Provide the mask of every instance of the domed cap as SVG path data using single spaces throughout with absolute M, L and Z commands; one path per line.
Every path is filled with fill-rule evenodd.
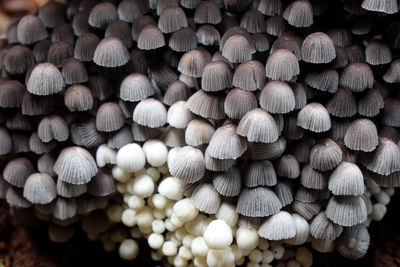
M 347 130 L 344 139 L 344 144 L 349 148 L 353 150 L 360 150 L 366 152 L 370 152 L 374 150 L 379 143 L 379 139 L 376 127 L 374 123 L 370 120 L 366 119 L 358 119 L 353 121 Z
M 337 91 L 339 82 L 339 76 L 335 69 L 329 69 L 316 72 L 311 72 L 306 75 L 305 80 L 306 84 L 312 87 L 321 91 L 327 92 L 334 93 Z
M 265 69 L 263 65 L 259 61 L 255 60 L 251 60 L 243 63 L 236 67 L 233 77 L 232 84 L 237 87 L 249 91 L 254 91 L 258 89 L 262 89 L 264 87 L 266 79 L 265 76 Z M 249 79 L 250 76 L 253 79 Z
M 232 119 L 240 119 L 248 112 L 258 107 L 258 102 L 256 96 L 252 92 L 239 89 L 240 88 L 235 88 L 230 90 L 225 99 L 224 106 L 224 110 L 228 117 Z
M 284 19 L 288 21 L 289 24 L 295 27 L 308 27 L 312 25 L 313 23 L 313 8 L 311 4 L 308 0 L 297 0 L 288 5 L 282 15 Z
M 146 126 L 151 128 L 155 128 L 163 126 L 167 121 L 167 111 L 164 106 L 161 102 L 153 98 L 148 98 L 141 101 L 135 108 L 133 115 L 133 121 L 139 124 L 139 125 Z
M 62 91 L 65 85 L 63 77 L 61 73 L 57 68 L 57 67 L 50 63 L 40 63 L 35 66 L 30 75 L 27 85 L 27 90 L 31 93 L 35 95 L 39 95 L 44 96 L 58 93 Z
M 96 129 L 103 132 L 111 132 L 119 130 L 124 125 L 125 119 L 120 108 L 117 103 L 111 102 L 107 102 L 105 103 L 104 103 L 98 108 L 96 116 Z
M 20 157 L 12 160 L 8 162 L 6 166 L 4 168 L 2 176 L 3 176 L 4 180 L 8 182 L 11 185 L 19 188 L 23 188 L 25 183 L 27 179 L 31 174 L 35 172 L 35 170 L 31 162 L 31 161 L 26 158 L 22 157 Z
M 300 169 L 299 164 L 297 160 L 293 155 L 288 154 L 279 158 L 277 164 L 276 169 L 278 176 L 285 177 L 293 179 L 298 177 L 300 174 Z
M 242 63 L 248 61 L 252 59 L 252 55 L 256 52 L 255 48 L 253 46 L 245 36 L 239 34 L 231 36 L 227 39 L 223 46 L 222 51 L 222 56 L 226 58 L 232 63 Z
M 89 25 L 96 28 L 104 28 L 109 24 L 118 19 L 118 16 L 116 7 L 111 3 L 107 2 L 102 2 L 104 3 L 100 3 L 93 7 L 93 8 L 90 12 L 88 20 Z
M 295 99 L 293 91 L 287 83 L 279 81 L 269 81 L 265 86 L 261 93 L 260 98 L 260 106 L 265 110 L 272 113 L 280 114 L 284 114 L 289 112 L 293 110 L 295 106 Z
M 218 173 L 213 179 L 213 183 L 214 187 L 219 194 L 223 196 L 230 197 L 234 197 L 239 195 L 241 190 L 242 184 L 240 172 L 239 168 L 233 167 L 228 170 L 227 171 L 222 173 Z
M 340 77 L 340 85 L 354 92 L 361 92 L 368 88 L 372 88 L 374 81 L 374 76 L 372 71 L 369 65 L 364 63 L 351 63 L 344 69 Z
M 57 196 L 56 185 L 52 177 L 47 174 L 43 173 L 34 173 L 28 177 L 24 186 L 23 195 L 27 200 L 34 204 L 47 204 L 54 200 Z
M 224 97 L 220 95 L 208 93 L 203 90 L 199 90 L 191 96 L 187 101 L 187 106 L 191 112 L 204 118 L 207 118 L 219 120 L 225 118 L 224 105 Z
M 319 133 L 319 132 L 323 132 L 328 131 L 331 127 L 331 122 L 329 114 L 325 107 L 318 103 L 314 102 L 308 104 L 302 108 L 298 114 L 297 119 L 297 125 L 304 129 Z
M 291 214 L 285 211 L 280 211 L 280 212 L 268 218 L 259 228 L 258 233 L 262 238 L 269 240 L 277 240 L 277 241 L 285 239 L 293 238 L 296 234 L 296 229 L 295 222 Z
M 221 201 L 221 199 L 219 195 L 215 189 L 213 185 L 209 184 L 202 183 L 195 188 L 191 196 L 192 202 L 193 200 L 193 204 L 198 210 L 207 214 L 214 214 L 218 211 Z
M 176 6 L 171 6 L 173 7 L 168 7 L 164 9 L 163 10 L 159 17 L 158 24 L 158 28 L 164 33 L 170 33 L 175 32 L 180 29 L 183 28 L 188 27 L 188 24 L 185 13 L 180 7 Z
M 365 203 L 361 196 L 345 197 L 333 196 L 329 201 L 325 212 L 328 218 L 337 224 L 348 227 L 356 225 L 364 222 L 367 218 L 367 212 Z
M 120 88 L 120 98 L 125 101 L 136 102 L 144 99 L 154 94 L 154 89 L 148 77 L 140 73 L 132 73 L 125 77 L 121 83 Z
M 202 51 L 196 49 L 187 52 L 182 56 L 180 60 L 178 65 L 178 69 L 181 73 L 190 77 L 194 77 L 197 78 L 201 77 L 204 68 L 208 62 L 206 61 L 208 61 L 206 57 Z
M 104 67 L 117 67 L 125 65 L 128 61 L 130 57 L 129 51 L 128 50 L 120 39 L 116 37 L 111 36 L 105 38 L 98 44 L 94 53 L 93 60 L 97 65 Z
M 267 60 L 265 68 L 267 77 L 274 80 L 289 81 L 296 75 L 300 74 L 300 69 L 298 61 L 295 55 L 290 51 L 286 49 L 278 49 L 271 53 Z
M 186 146 L 181 148 L 173 155 L 169 155 L 168 160 L 168 167 L 170 172 L 173 176 L 177 177 L 187 183 L 193 183 L 199 181 L 205 174 L 205 164 L 204 157 L 201 151 L 190 146 Z
M 54 170 L 57 174 L 59 179 L 65 182 L 72 184 L 86 184 L 96 175 L 97 171 L 97 166 L 95 161 L 93 157 L 86 149 L 76 146 L 71 146 L 73 147 L 68 147 L 62 150 L 56 161 L 54 165 Z
M 310 233 L 314 238 L 319 239 L 325 239 L 334 240 L 340 236 L 343 230 L 343 227 L 334 223 L 328 219 L 324 211 L 321 211 L 312 221 L 310 225 Z
M 277 124 L 274 118 L 267 112 L 260 108 L 256 108 L 246 113 L 240 121 L 237 129 L 237 133 L 243 137 L 247 137 L 248 141 L 253 142 L 271 143 L 277 141 L 279 136 L 279 132 Z
M 258 187 L 254 188 L 244 188 L 240 194 L 239 197 L 236 208 L 236 211 L 241 215 L 252 217 L 265 217 L 276 213 L 282 208 L 282 204 L 278 198 L 273 191 L 267 188 L 263 187 Z
M 47 38 L 48 34 L 44 24 L 43 23 L 39 18 L 33 15 L 26 15 L 18 22 L 17 31 L 17 37 L 19 42 L 23 44 L 32 44 L 36 42 L 44 39 Z
M 137 43 L 139 44 L 137 45 L 139 49 L 146 50 L 151 50 L 159 48 L 164 46 L 165 45 L 165 41 L 164 37 L 162 33 L 155 25 L 150 24 L 142 28 L 138 36 Z M 138 19 L 141 17 L 137 18 Z
M 378 1 L 376 0 L 363 0 L 362 4 L 361 5 L 362 8 L 370 11 L 381 12 L 388 14 L 393 14 L 398 12 L 399 11 L 398 2 L 395 0 Z
M 215 132 L 208 145 L 207 150 L 210 156 L 219 159 L 236 159 L 242 155 L 247 149 L 247 144 L 245 140 L 236 133 L 237 126 L 230 124 L 226 124 L 226 125 L 219 127 Z
M 332 173 L 329 179 L 328 187 L 331 192 L 335 195 L 350 196 L 358 196 L 364 194 L 364 180 L 363 175 L 361 171 L 356 164 L 348 162 L 342 162 Z
M 339 239 L 335 242 L 336 248 L 339 254 L 347 258 L 352 259 L 360 259 L 366 255 L 369 247 L 370 241 L 370 236 L 367 229 L 364 225 L 359 225 L 345 229 Z
M 210 92 L 214 92 L 223 90 L 232 86 L 232 71 L 229 65 L 223 61 L 219 60 L 217 61 L 213 61 L 207 64 L 204 68 L 202 72 L 201 79 L 201 86 L 204 91 Z
M 324 33 L 320 32 L 316 32 L 307 36 L 303 42 L 301 49 L 302 58 L 305 62 L 317 64 L 326 63 L 333 61 L 336 57 L 336 53 L 333 41 L 329 37 L 329 36 Z
M 323 139 L 314 146 L 311 151 L 310 156 L 310 164 L 312 168 L 321 171 L 327 171 L 331 170 L 337 166 L 342 160 L 342 151 L 338 145 L 331 139 L 327 138 L 328 139 Z

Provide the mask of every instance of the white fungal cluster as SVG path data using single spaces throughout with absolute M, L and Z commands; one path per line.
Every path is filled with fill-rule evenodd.
M 168 263 L 174 266 L 236 266 L 245 263 L 249 266 L 279 266 L 286 263 L 290 266 L 312 266 L 312 253 L 306 248 L 302 246 L 293 251 L 285 243 L 272 241 L 259 237 L 257 230 L 251 223 L 240 219 L 234 205 L 228 201 L 219 202 L 213 215 L 202 214 L 195 206 L 192 199 L 185 196 L 179 179 L 171 175 L 167 165 L 167 160 L 177 149 L 168 150 L 162 141 L 156 140 L 147 140 L 142 147 L 136 144 L 128 144 L 116 152 L 104 145 L 100 146 L 97 152 L 97 163 L 103 166 L 104 158 L 108 158 L 108 163 L 113 164 L 112 175 L 117 182 L 116 189 L 123 197 L 123 203 L 107 207 L 107 214 L 111 223 L 121 222 L 129 228 L 129 235 L 126 231 L 106 232 L 99 237 L 107 250 L 114 248 L 119 244 L 119 252 L 121 257 L 125 259 L 133 259 L 138 253 L 138 246 L 133 239 L 144 238 L 153 250 L 151 255 L 154 261 L 160 261 L 165 257 Z M 296 244 L 304 243 L 308 236 L 308 231 L 303 241 Z

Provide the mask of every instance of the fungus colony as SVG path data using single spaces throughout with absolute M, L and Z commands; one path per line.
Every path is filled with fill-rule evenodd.
M 367 228 L 372 220 L 381 221 L 395 188 L 400 186 L 400 102 L 398 86 L 400 77 L 400 23 L 392 14 L 398 12 L 398 0 L 293 1 L 275 0 L 219 0 L 211 1 L 189 0 L 136 0 L 108 1 L 82 0 L 61 4 L 51 2 L 8 26 L 6 39 L 0 43 L 0 105 L 1 109 L 0 148 L 3 164 L 0 182 L 0 195 L 13 208 L 33 208 L 39 218 L 49 222 L 49 238 L 57 243 L 69 240 L 78 226 L 85 230 L 90 240 L 101 240 L 107 252 L 118 248 L 121 258 L 134 259 L 139 251 L 136 239 L 145 238 L 153 250 L 152 259 L 176 266 L 230 266 L 245 264 L 249 266 L 310 266 L 313 262 L 310 247 L 320 252 L 336 251 L 349 259 L 358 259 L 366 254 L 370 239 Z

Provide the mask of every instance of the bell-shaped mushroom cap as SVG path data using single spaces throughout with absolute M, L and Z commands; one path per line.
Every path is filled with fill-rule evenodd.
M 49 153 L 45 154 L 44 154 L 38 159 L 37 164 L 37 168 L 38 172 L 45 173 L 55 178 L 56 174 L 53 169 L 54 164 L 55 160 Z
M 103 170 L 99 170 L 99 171 L 96 175 L 87 185 L 88 194 L 101 197 L 108 196 L 114 193 L 116 189 L 114 181 L 112 176 L 107 172 Z
M 298 61 L 301 60 L 301 54 L 300 47 L 297 41 L 292 37 L 288 35 L 282 35 L 275 40 L 271 47 L 270 53 L 272 53 L 276 51 L 276 50 L 283 49 L 288 50 L 293 53 L 296 57 Z
M 194 119 L 194 116 L 187 107 L 185 101 L 179 101 L 172 104 L 168 110 L 167 117 L 167 123 L 171 126 L 176 128 L 183 129 L 187 127 L 190 122 Z
M 0 155 L 4 155 L 8 153 L 12 150 L 12 140 L 10 135 L 6 129 L 4 128 L 0 128 Z
M 271 113 L 284 114 L 294 110 L 295 106 L 295 99 L 293 91 L 290 86 L 286 83 L 281 81 L 269 81 L 265 86 L 261 93 L 260 98 L 260 106 L 265 110 Z
M 265 52 L 270 49 L 270 47 L 269 38 L 267 34 L 263 33 L 257 33 L 253 35 L 253 37 L 254 45 L 257 52 Z
M 104 28 L 109 24 L 118 19 L 118 16 L 117 9 L 112 3 L 108 2 L 102 2 L 104 3 L 100 3 L 93 7 L 93 8 L 90 12 L 88 19 L 88 22 L 90 26 L 97 28 Z
M 361 196 L 364 192 L 364 180 L 363 175 L 361 171 L 356 164 L 348 162 L 342 162 L 332 173 L 329 179 L 328 186 L 329 190 L 335 195 L 344 196 Z
M 67 59 L 73 57 L 73 49 L 72 45 L 66 42 L 62 41 L 60 41 L 53 43 L 49 48 L 47 58 L 47 62 L 48 62 L 55 65 L 56 67 L 61 68 L 65 63 Z
M 281 211 L 267 219 L 259 228 L 258 233 L 262 238 L 269 240 L 275 240 L 279 241 L 280 240 L 287 239 L 295 237 L 296 233 L 296 229 L 295 222 L 291 214 L 285 211 Z
M 17 37 L 19 42 L 23 44 L 32 44 L 36 42 L 44 39 L 47 38 L 48 34 L 44 24 L 43 23 L 39 18 L 34 15 L 26 15 L 18 22 L 17 31 Z
M 386 98 L 385 101 L 384 112 L 382 120 L 383 124 L 388 125 L 386 126 L 400 127 L 400 113 L 396 111 L 398 111 L 400 107 L 400 101 L 399 99 L 391 98 Z
M 369 247 L 370 241 L 370 236 L 367 229 L 364 225 L 358 225 L 353 227 L 347 228 L 343 231 L 343 233 L 335 243 L 336 249 L 340 255 L 350 259 L 360 259 L 366 255 Z
M 370 152 L 374 150 L 379 143 L 379 139 L 376 126 L 371 120 L 365 119 L 358 119 L 353 121 L 347 130 L 344 138 L 344 142 L 345 146 L 353 150 L 360 150 L 366 152 Z
M 312 221 L 310 225 L 310 233 L 314 238 L 319 239 L 325 239 L 334 240 L 340 236 L 343 230 L 343 227 L 332 222 L 328 219 L 324 211 L 321 211 Z
M 298 201 L 306 203 L 314 203 L 320 200 L 320 190 L 309 189 L 302 186 L 299 186 L 296 191 L 295 198 L 296 201 Z
M 393 60 L 389 68 L 383 76 L 383 80 L 388 83 L 400 83 L 400 59 Z
M 136 102 L 144 99 L 154 94 L 155 91 L 148 77 L 140 73 L 132 73 L 125 77 L 121 83 L 120 88 L 120 98 L 125 101 Z
M 178 80 L 170 84 L 164 95 L 163 99 L 163 103 L 170 106 L 174 103 L 178 101 L 186 101 L 191 96 L 191 92 L 187 85 L 183 82 L 182 82 Z
M 339 82 L 339 76 L 335 69 L 329 69 L 316 72 L 311 72 L 306 75 L 305 79 L 305 83 L 310 86 L 321 91 L 327 92 L 334 93 L 337 91 Z
M 112 36 L 105 38 L 98 44 L 94 53 L 93 60 L 97 65 L 104 67 L 117 67 L 125 65 L 129 61 L 130 57 L 129 51 L 125 46 L 123 42 L 119 38 Z
M 256 60 L 251 60 L 243 63 L 238 66 L 235 70 L 232 83 L 235 86 L 244 90 L 250 91 L 254 91 L 258 89 L 262 89 L 264 87 L 266 79 L 265 74 L 265 69 L 262 63 Z
M 381 65 L 391 63 L 392 59 L 390 48 L 387 44 L 379 40 L 374 39 L 376 40 L 371 40 L 368 44 L 365 50 L 366 58 L 366 62 L 371 65 Z
M 188 24 L 187 19 L 185 13 L 181 7 L 177 6 L 173 6 L 163 9 L 163 10 L 159 17 L 158 24 L 158 28 L 164 33 L 172 33 L 182 28 L 188 27 Z
M 67 140 L 69 136 L 69 130 L 68 126 L 66 122 L 61 116 L 55 115 L 51 115 L 49 116 L 43 117 L 43 119 L 39 122 L 38 129 L 38 135 L 41 141 L 46 142 L 46 143 L 52 141 L 53 139 L 59 141 L 57 142 L 61 142 Z
M 368 64 L 362 63 L 351 63 L 344 69 L 340 77 L 340 84 L 341 86 L 350 90 L 353 92 L 361 92 L 368 88 L 372 88 L 374 81 L 374 76 L 372 70 Z
M 52 204 L 52 214 L 57 220 L 66 221 L 73 218 L 76 214 L 77 208 L 77 204 L 75 199 L 74 198 L 66 199 L 61 197 L 57 197 L 57 198 Z
M 177 31 L 172 34 L 169 40 L 169 46 L 173 51 L 180 52 L 186 52 L 197 48 L 197 39 L 196 34 L 192 28 L 188 27 L 187 27 Z
M 299 214 L 307 220 L 311 220 L 316 214 L 318 214 L 321 209 L 321 207 L 320 203 L 308 203 L 295 200 L 292 204 L 292 208 L 295 212 Z
M 96 116 L 96 128 L 98 131 L 107 132 L 111 132 L 116 131 L 123 127 L 125 120 L 125 119 L 121 110 L 117 103 L 113 102 L 107 102 L 105 103 L 104 103 L 98 108 Z
M 99 44 L 100 40 L 95 34 L 91 33 L 84 33 L 84 34 L 80 36 L 77 40 L 75 44 L 74 52 L 74 56 L 75 58 L 84 62 L 88 62 L 93 60 L 94 55 L 97 45 Z
M 315 32 L 308 35 L 304 40 L 302 44 L 301 50 L 302 58 L 305 62 L 317 64 L 326 63 L 333 61 L 336 57 L 336 52 L 334 44 L 330 37 L 324 33 L 320 32 Z
M 239 89 L 240 88 L 235 88 L 230 90 L 225 99 L 224 106 L 224 110 L 228 117 L 234 119 L 240 119 L 249 111 L 258 107 L 258 102 L 256 96 L 252 92 Z
M 204 118 L 207 118 L 219 120 L 225 118 L 224 107 L 224 97 L 221 95 L 219 95 L 208 93 L 202 90 L 199 90 L 189 98 L 187 102 L 187 106 L 191 112 Z
M 237 129 L 237 133 L 243 137 L 247 137 L 248 141 L 253 142 L 271 143 L 277 141 L 279 136 L 279 132 L 277 124 L 274 118 L 267 112 L 260 108 L 256 108 L 246 113 L 240 121 Z
M 59 179 L 57 179 L 57 183 L 56 186 L 58 195 L 67 198 L 73 198 L 81 195 L 87 192 L 87 184 L 71 184 L 63 181 Z
M 135 18 L 132 23 L 132 29 L 131 31 L 133 40 L 138 42 L 139 36 L 142 32 L 142 31 L 145 27 L 151 25 L 155 27 L 150 27 L 149 26 L 148 31 L 144 32 L 143 33 L 141 46 L 146 46 L 150 45 L 153 46 L 157 46 L 157 44 L 163 44 L 160 46 L 164 46 L 165 44 L 164 36 L 162 34 L 160 30 L 156 27 L 157 25 L 152 16 L 147 15 L 143 15 Z M 151 36 L 154 34 L 156 36 Z M 147 41 L 151 41 L 149 42 L 147 44 Z M 154 39 L 152 38 L 155 37 Z
M 54 148 L 56 147 L 56 143 L 55 141 L 51 141 L 47 143 L 42 142 L 36 132 L 33 132 L 29 140 L 29 146 L 31 151 L 39 155 L 42 154 L 49 152 Z
M 217 129 L 211 139 L 209 144 L 207 148 L 209 155 L 214 158 L 221 159 L 237 159 L 245 152 L 247 148 L 247 144 L 245 140 L 236 133 L 236 129 L 237 129 L 236 125 L 228 123 L 228 124 L 222 126 Z
M 86 111 L 92 109 L 93 105 L 93 96 L 91 90 L 87 87 L 82 85 L 76 84 L 71 86 L 65 91 L 64 98 L 64 103 L 68 110 L 72 112 L 79 111 Z
M 308 240 L 310 229 L 309 222 L 308 224 L 307 220 L 300 215 L 295 213 L 291 214 L 295 224 L 296 230 L 296 235 L 292 238 L 285 240 L 285 243 L 287 243 L 291 245 L 295 245 L 297 246 L 303 244 Z
M 82 146 L 89 148 L 97 147 L 104 142 L 104 137 L 96 128 L 96 123 L 94 118 L 90 117 L 91 118 L 85 118 L 82 120 L 72 123 L 71 128 L 71 140 L 74 144 Z
M 300 69 L 298 61 L 295 55 L 290 51 L 286 49 L 278 49 L 271 53 L 267 60 L 265 68 L 267 77 L 273 80 L 289 81 L 296 75 L 300 74 Z
M 279 158 L 276 168 L 277 175 L 280 176 L 289 178 L 293 179 L 298 177 L 300 174 L 300 169 L 299 164 L 297 160 L 293 155 L 288 154 Z
M 236 162 L 234 159 L 217 159 L 210 156 L 207 149 L 206 150 L 204 154 L 204 155 L 206 167 L 207 170 L 214 171 L 226 171 L 233 166 Z
M 199 119 L 193 119 L 187 126 L 185 133 L 185 141 L 188 145 L 195 146 L 199 146 L 204 144 L 208 144 L 214 134 L 215 130 L 211 123 L 205 120 Z
M 303 168 L 301 172 L 300 181 L 301 185 L 307 188 L 320 190 L 325 189 L 328 183 L 328 180 L 323 173 L 313 169 L 310 164 L 306 164 Z
M 284 180 L 286 181 L 280 181 L 274 186 L 273 190 L 282 204 L 283 208 L 284 207 L 292 203 L 293 201 L 293 184 L 288 180 Z
M 227 171 L 222 173 L 218 173 L 213 179 L 213 184 L 215 189 L 220 195 L 228 197 L 234 197 L 239 195 L 241 190 L 242 185 L 241 174 L 240 176 L 240 171 L 237 167 L 233 167 L 228 170 Z
M 269 216 L 278 212 L 282 208 L 282 204 L 276 195 L 273 191 L 267 188 L 263 187 L 257 187 L 253 188 L 244 188 L 241 192 L 237 203 L 236 210 L 240 215 L 251 217 L 264 217 Z
M 90 13 L 86 10 L 83 10 L 79 11 L 75 14 L 74 15 L 71 22 L 71 25 L 73 29 L 74 34 L 77 36 L 81 36 L 86 33 L 89 33 L 90 29 L 90 26 L 88 22 L 89 14 Z
M 260 0 L 258 6 L 258 11 L 259 11 L 265 15 L 270 16 L 281 15 L 284 9 L 284 5 L 285 6 L 282 0 Z
M 217 4 L 213 1 L 201 1 L 196 7 L 194 15 L 194 22 L 197 24 L 214 24 L 212 25 L 218 24 L 221 22 L 222 18 L 220 9 Z
M 6 200 L 8 204 L 12 207 L 19 208 L 28 208 L 32 206 L 32 204 L 27 200 L 23 197 L 23 195 L 22 190 L 11 186 L 7 189 L 6 196 Z
M 297 0 L 288 5 L 282 15 L 285 20 L 291 25 L 295 27 L 308 27 L 312 25 L 313 23 L 313 8 L 311 4 L 308 0 Z
M 133 121 L 140 125 L 145 126 L 152 128 L 157 128 L 163 126 L 167 121 L 167 111 L 164 106 L 161 102 L 153 98 L 149 98 L 140 102 L 135 108 L 133 115 Z
M 31 162 L 31 161 L 26 158 L 22 157 L 20 157 L 12 160 L 8 162 L 6 166 L 4 167 L 3 174 L 2 174 L 5 181 L 14 186 L 19 188 L 23 188 L 25 183 L 27 179 L 31 174 L 35 172 L 35 170 Z
M 202 72 L 201 79 L 201 86 L 204 91 L 210 92 L 214 92 L 223 90 L 232 86 L 232 71 L 229 65 L 223 61 L 219 60 L 217 61 L 213 61 L 207 64 L 204 68 Z
M 57 174 L 59 179 L 65 182 L 72 184 L 86 184 L 96 175 L 97 171 L 97 166 L 95 161 L 93 157 L 86 149 L 76 146 L 72 146 L 66 148 L 62 150 L 57 159 L 54 165 L 54 170 Z
M 25 90 L 25 88 L 21 83 L 16 80 L 9 80 L 2 83 L 0 83 L 0 107 L 5 108 L 12 108 L 21 107 L 24 94 Z
M 273 164 L 268 160 L 264 160 L 262 161 L 252 161 L 248 164 L 245 165 L 244 176 L 244 184 L 246 187 L 269 186 L 274 186 L 277 182 L 277 178 Z
M 362 8 L 370 11 L 381 12 L 388 14 L 393 14 L 399 12 L 398 1 L 392 0 L 379 1 L 375 0 L 363 0 L 362 4 L 361 5 Z M 368 246 L 368 244 L 366 248 L 367 250 Z M 364 255 L 367 252 L 365 251 Z
M 229 62 L 234 63 L 242 63 L 248 61 L 252 59 L 252 55 L 256 52 L 255 48 L 253 46 L 245 36 L 240 34 L 236 34 L 228 38 L 224 44 L 222 48 L 222 56 L 226 58 Z M 221 43 L 222 45 L 222 41 L 221 39 Z
M 196 41 L 197 42 L 206 46 L 218 46 L 220 43 L 221 37 L 219 32 L 214 26 L 210 25 L 203 25 L 197 29 L 196 36 L 197 36 Z
M 202 74 L 203 70 L 208 62 L 207 58 L 203 52 L 197 49 L 195 49 L 185 53 L 180 59 L 178 66 L 178 71 L 187 76 L 192 77 L 198 78 L 202 76 Z
M 5 70 L 11 74 L 21 74 L 25 73 L 30 66 L 34 65 L 35 61 L 32 52 L 28 47 L 20 45 L 15 45 L 8 49 L 3 59 L 3 66 Z
M 56 198 L 57 194 L 56 185 L 52 177 L 47 174 L 43 173 L 32 173 L 27 179 L 24 186 L 23 195 L 27 200 L 34 204 L 47 204 L 51 202 Z
M 377 148 L 371 153 L 360 154 L 360 161 L 364 167 L 373 172 L 382 175 L 388 175 L 400 171 L 400 150 L 398 146 L 391 140 L 382 136 L 379 140 L 379 144 Z
M 356 225 L 364 222 L 367 218 L 367 212 L 365 203 L 361 196 L 341 197 L 343 196 L 333 196 L 329 201 L 325 212 L 327 217 L 332 221 L 337 224 L 348 227 Z
M 149 24 L 147 26 L 143 27 L 138 36 L 137 41 L 138 45 L 137 45 L 139 49 L 146 50 L 151 50 L 159 48 L 164 46 L 165 45 L 165 41 L 164 37 L 162 33 L 155 25 Z M 137 18 L 138 19 L 141 17 Z M 133 26 L 132 29 L 133 31 Z
M 241 18 L 240 25 L 241 27 L 245 29 L 250 33 L 264 33 L 266 29 L 265 20 L 262 13 L 255 9 L 250 9 L 244 13 Z
M 145 9 L 141 8 L 141 3 L 139 3 L 139 1 L 136 1 L 124 0 L 119 3 L 117 10 L 118 16 L 119 19 L 129 23 L 132 23 L 134 19 L 142 15 L 142 13 L 146 8 Z M 146 6 L 149 3 L 145 3 Z
M 320 104 L 316 102 L 313 102 L 306 105 L 302 108 L 298 114 L 297 119 L 297 125 L 304 129 L 319 133 L 327 131 L 331 128 L 331 122 L 329 114 L 325 107 Z
M 88 81 L 88 76 L 86 68 L 84 64 L 80 61 L 76 59 L 72 58 L 65 60 L 63 67 L 62 68 L 62 74 L 67 85 L 75 84 L 84 83 Z
M 191 196 L 192 201 L 194 206 L 201 212 L 203 212 L 207 214 L 215 214 L 218 210 L 220 206 L 221 202 L 221 198 L 220 196 L 215 189 L 213 185 L 204 183 L 202 183 L 197 186 L 194 190 Z
M 204 157 L 201 151 L 197 149 L 190 146 L 185 146 L 177 151 L 175 155 L 170 155 L 168 158 L 168 167 L 170 172 L 173 176 L 177 177 L 187 183 L 193 183 L 199 181 L 205 174 L 205 162 Z
M 62 91 L 65 85 L 63 77 L 61 73 L 57 68 L 57 67 L 50 63 L 40 63 L 35 66 L 30 75 L 27 85 L 27 90 L 31 93 L 35 95 L 39 95 L 44 96 L 58 93 Z
M 358 113 L 361 115 L 368 117 L 373 117 L 379 114 L 380 110 L 380 109 L 384 108 L 384 101 L 382 96 L 378 89 L 370 89 L 364 96 L 364 97 L 359 100 L 358 105 Z
M 312 168 L 321 171 L 327 171 L 331 170 L 337 166 L 342 160 L 342 151 L 338 145 L 332 139 L 328 138 L 322 140 L 313 147 L 310 154 L 310 164 Z

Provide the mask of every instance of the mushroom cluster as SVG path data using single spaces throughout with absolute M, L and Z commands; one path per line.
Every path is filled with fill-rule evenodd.
M 9 25 L 5 39 L 0 40 L 0 153 L 1 157 L 0 198 L 4 198 L 12 208 L 33 208 L 38 217 L 49 222 L 49 237 L 57 243 L 71 239 L 78 222 L 92 240 L 101 239 L 107 252 L 117 247 L 122 258 L 134 259 L 140 251 L 135 239 L 146 238 L 153 251 L 152 257 L 175 266 L 233 266 L 240 263 L 249 266 L 311 266 L 312 254 L 303 244 L 309 243 L 318 252 L 336 251 L 349 259 L 358 259 L 366 254 L 370 239 L 367 228 L 372 220 L 382 220 L 395 187 L 400 187 L 400 101 L 398 87 L 400 80 L 400 22 L 394 14 L 399 11 L 398 0 L 292 0 L 124 0 L 120 1 L 72 0 L 64 4 L 51 2 L 43 6 L 34 14 L 27 15 Z

